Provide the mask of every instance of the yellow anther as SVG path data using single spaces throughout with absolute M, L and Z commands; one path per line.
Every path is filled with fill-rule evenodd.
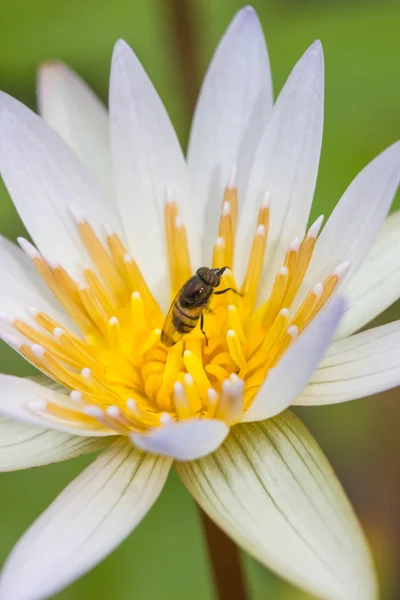
M 185 350 L 183 357 L 184 362 L 187 372 L 192 376 L 194 383 L 197 388 L 202 399 L 206 398 L 207 394 L 207 391 L 211 386 L 210 382 L 207 377 L 202 364 L 200 360 L 189 350 Z
M 223 200 L 223 207 L 225 204 L 229 204 L 230 210 L 233 236 L 236 232 L 237 221 L 238 205 L 238 193 L 236 185 L 236 165 L 231 170 L 228 183 L 225 189 Z
M 180 216 L 176 202 L 172 200 L 171 191 L 167 191 L 167 200 L 165 204 L 165 217 L 166 237 L 168 258 L 168 262 L 170 270 L 170 277 L 172 292 L 173 296 L 191 275 L 191 270 L 186 231 L 182 220 Z
M 148 310 L 148 315 L 150 316 L 152 323 L 161 323 L 163 319 L 163 315 L 159 306 L 149 289 L 136 263 L 131 256 L 126 254 L 124 258 L 125 269 L 130 282 L 131 291 L 138 291 L 143 299 L 145 306 Z
M 157 402 L 160 408 L 165 411 L 171 411 L 171 396 L 174 384 L 180 371 L 182 358 L 183 343 L 180 341 L 169 349 L 161 386 L 157 395 Z
M 179 382 L 175 382 L 173 388 L 173 402 L 176 413 L 179 419 L 183 420 L 190 418 L 194 416 L 194 412 L 192 408 L 191 404 L 186 394 L 184 386 Z
M 250 257 L 244 282 L 242 286 L 242 291 L 248 310 L 252 309 L 256 300 L 256 296 L 264 262 L 264 258 L 267 242 L 267 231 L 264 224 L 258 224 L 255 237 L 253 241 Z
M 117 234 L 113 232 L 109 232 L 107 236 L 107 244 L 111 254 L 112 260 L 117 271 L 120 277 L 123 281 L 127 290 L 131 290 L 131 282 L 126 270 L 124 258 L 127 253 L 127 251 L 121 240 Z
M 218 405 L 215 412 L 215 417 L 225 421 L 230 426 L 240 421 L 244 411 L 244 387 L 243 382 L 244 381 L 232 375 L 230 379 L 225 379 L 222 384 L 222 389 Z
M 207 374 L 216 378 L 218 382 L 219 382 L 228 377 L 230 373 L 227 369 L 220 365 L 211 363 L 205 366 L 205 370 Z
M 108 337 L 111 351 L 116 353 L 120 350 L 121 342 L 121 327 L 117 317 L 113 315 L 108 322 Z
M 234 241 L 234 234 L 230 202 L 224 202 L 220 219 L 218 237 L 224 240 L 224 250 L 222 259 L 223 263 L 221 266 L 228 266 L 231 268 L 233 263 Z
M 286 309 L 282 309 L 273 323 L 268 333 L 263 340 L 261 338 L 258 348 L 249 349 L 248 353 L 251 357 L 248 362 L 247 369 L 247 375 L 252 374 L 254 370 L 269 365 L 274 356 L 274 353 L 279 349 L 281 340 L 288 325 L 289 321 L 289 311 Z
M 340 264 L 333 272 L 333 273 L 326 278 L 323 284 L 323 291 L 314 310 L 312 314 L 312 319 L 324 305 L 330 297 L 338 284 L 342 279 L 350 268 L 351 264 L 349 261 L 347 261 Z
M 107 329 L 107 316 L 94 293 L 90 289 L 83 286 L 84 285 L 79 285 L 78 288 L 80 297 L 88 315 L 89 315 L 91 321 L 101 332 L 105 332 Z
M 109 255 L 98 237 L 89 223 L 85 219 L 80 217 L 74 209 L 72 209 L 75 219 L 77 228 L 81 238 L 97 270 L 109 289 L 113 291 L 117 296 L 125 291 L 125 287 L 122 280 L 117 272 Z
M 273 358 L 270 363 L 269 367 L 272 368 L 277 364 L 284 353 L 291 344 L 297 337 L 299 333 L 298 328 L 294 325 L 288 328 L 282 340 L 282 342 L 278 350 Z
M 316 284 L 311 292 L 310 291 L 306 298 L 291 321 L 291 325 L 294 325 L 298 327 L 299 331 L 302 331 L 309 321 L 322 295 L 324 289 L 322 284 Z
M 225 251 L 226 245 L 225 240 L 221 237 L 217 237 L 214 247 L 212 265 L 213 263 L 213 268 L 221 268 L 226 265 L 224 264 L 225 257 Z
M 75 422 L 77 424 L 83 424 L 87 426 L 95 428 L 99 428 L 99 422 L 92 417 L 82 412 L 57 404 L 53 402 L 47 402 L 45 407 L 45 411 L 51 415 L 60 419 L 67 421 Z
M 240 369 L 246 369 L 246 361 L 242 346 L 240 340 L 238 333 L 234 330 L 228 330 L 226 338 L 230 354 L 232 358 L 236 364 Z
M 206 407 L 207 417 L 210 418 L 214 418 L 219 402 L 219 395 L 215 389 L 210 387 L 207 391 L 206 400 Z
M 161 331 L 161 329 L 157 328 L 153 329 L 141 346 L 139 348 L 138 354 L 141 356 L 147 352 L 160 341 Z
M 136 291 L 132 293 L 130 301 L 131 314 L 132 320 L 131 324 L 132 332 L 133 337 L 135 337 L 141 332 L 145 329 L 145 321 L 144 302 L 139 292 Z
M 185 391 L 186 396 L 190 404 L 193 413 L 197 414 L 201 411 L 203 406 L 199 391 L 194 382 L 193 378 L 188 372 L 183 375 L 182 381 Z
M 269 300 L 264 307 L 264 314 L 262 322 L 262 327 L 267 330 L 270 328 L 281 308 L 288 282 L 289 274 L 288 268 L 284 265 L 277 273 Z
M 228 323 L 229 329 L 235 330 L 238 334 L 241 342 L 244 342 L 246 338 L 243 328 L 242 323 L 242 317 L 240 312 L 237 306 L 231 304 L 227 306 L 228 316 Z
M 301 244 L 301 240 L 299 238 L 295 238 L 292 242 L 285 256 L 284 265 L 289 271 L 289 276 L 292 277 L 295 271 L 295 268 L 300 248 Z
M 156 427 L 159 423 L 159 415 L 153 412 L 153 413 L 143 409 L 137 401 L 132 398 L 128 398 L 125 405 L 129 416 L 135 420 L 138 424 L 140 423 L 144 428 L 151 427 Z
M 94 296 L 95 296 L 105 312 L 109 317 L 115 314 L 117 310 L 117 305 L 113 298 L 108 291 L 103 285 L 95 271 L 91 269 L 85 269 L 84 274 L 85 278 Z

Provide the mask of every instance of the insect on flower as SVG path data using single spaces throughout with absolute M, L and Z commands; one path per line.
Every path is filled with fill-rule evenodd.
M 211 269 L 207 267 L 202 267 L 197 270 L 195 275 L 188 279 L 176 295 L 167 314 L 163 327 L 161 335 L 161 342 L 168 347 L 175 345 L 185 334 L 192 332 L 200 317 L 200 328 L 208 346 L 208 339 L 204 327 L 204 311 L 209 304 L 213 294 L 220 295 L 230 291 L 239 294 L 234 288 L 230 287 L 217 291 L 213 290 L 220 285 L 221 278 L 223 274 L 229 267 L 225 266 L 224 267 Z

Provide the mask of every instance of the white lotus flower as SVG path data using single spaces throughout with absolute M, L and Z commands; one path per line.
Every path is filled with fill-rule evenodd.
M 400 322 L 353 334 L 400 296 L 400 213 L 385 219 L 399 181 L 400 147 L 394 144 L 368 165 L 347 189 L 317 240 L 322 217 L 306 230 L 317 175 L 323 123 L 323 57 L 320 42 L 314 43 L 295 66 L 273 109 L 268 59 L 260 26 L 253 9 L 245 8 L 235 17 L 217 50 L 204 81 L 194 119 L 186 163 L 165 109 L 132 50 L 121 40 L 114 49 L 110 89 L 110 116 L 82 81 L 62 64 L 45 64 L 39 75 L 40 118 L 6 94 L 1 95 L 1 168 L 4 182 L 36 246 L 20 239 L 21 250 L 3 238 L 1 242 L 1 337 L 48 377 L 47 383 L 1 375 L 0 461 L 2 470 L 21 469 L 51 463 L 104 448 L 102 454 L 62 493 L 20 540 L 5 566 L 0 586 L 1 600 L 37 600 L 55 593 L 99 562 L 134 529 L 158 497 L 173 463 L 188 490 L 217 524 L 255 558 L 295 584 L 321 598 L 335 600 L 372 600 L 376 593 L 374 571 L 364 537 L 343 492 L 321 450 L 297 417 L 286 408 L 292 404 L 313 405 L 347 401 L 393 387 L 400 382 Z M 173 294 L 200 265 L 232 266 L 224 282 L 244 291 L 242 297 L 230 293 L 217 297 L 205 318 L 208 346 L 198 328 L 168 351 L 160 342 L 160 329 Z M 345 303 L 338 289 L 352 302 L 345 315 Z

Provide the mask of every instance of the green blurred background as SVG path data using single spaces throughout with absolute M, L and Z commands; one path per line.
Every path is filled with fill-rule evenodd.
M 80 73 L 106 101 L 110 58 L 114 41 L 121 36 L 135 49 L 165 102 L 182 141 L 186 145 L 190 116 L 200 81 L 217 41 L 235 12 L 243 5 L 238 0 L 71 0 L 2 0 L 0 28 L 0 87 L 34 108 L 35 104 L 35 74 L 38 63 L 55 58 L 63 60 Z M 346 186 L 364 165 L 400 135 L 399 23 L 400 3 L 388 1 L 336 0 L 253 0 L 267 36 L 276 96 L 293 65 L 314 39 L 322 39 L 326 62 L 325 130 L 321 166 L 313 215 L 329 214 Z M 400 556 L 399 389 L 376 397 L 332 407 L 299 410 L 330 458 L 366 529 L 377 563 L 384 599 L 400 598 L 399 564 Z M 60 600 L 103 599 L 175 599 L 210 600 L 214 597 L 199 520 L 194 504 L 173 473 L 158 503 L 133 535 L 98 568 L 55 597 Z M 25 528 L 91 459 L 85 458 L 29 471 L 0 475 L 0 564 Z M 253 599 L 305 600 L 308 596 L 285 584 L 246 556 L 245 561 Z M 13 239 L 24 230 L 3 187 L 0 191 L 1 233 Z M 1 349 L 1 371 L 25 376 L 30 369 L 3 345 Z M 392 307 L 379 321 L 399 318 L 400 305 Z

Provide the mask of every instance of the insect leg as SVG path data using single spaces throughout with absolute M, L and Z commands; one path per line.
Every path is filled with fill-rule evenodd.
M 217 291 L 214 292 L 214 295 L 220 295 L 225 293 L 229 291 L 231 291 L 240 296 L 244 296 L 239 291 L 233 288 L 230 287 L 223 290 Z
M 204 315 L 202 312 L 200 319 L 200 327 L 201 331 L 203 334 L 205 338 L 206 342 L 206 346 L 208 346 L 208 338 L 206 333 L 204 329 Z

